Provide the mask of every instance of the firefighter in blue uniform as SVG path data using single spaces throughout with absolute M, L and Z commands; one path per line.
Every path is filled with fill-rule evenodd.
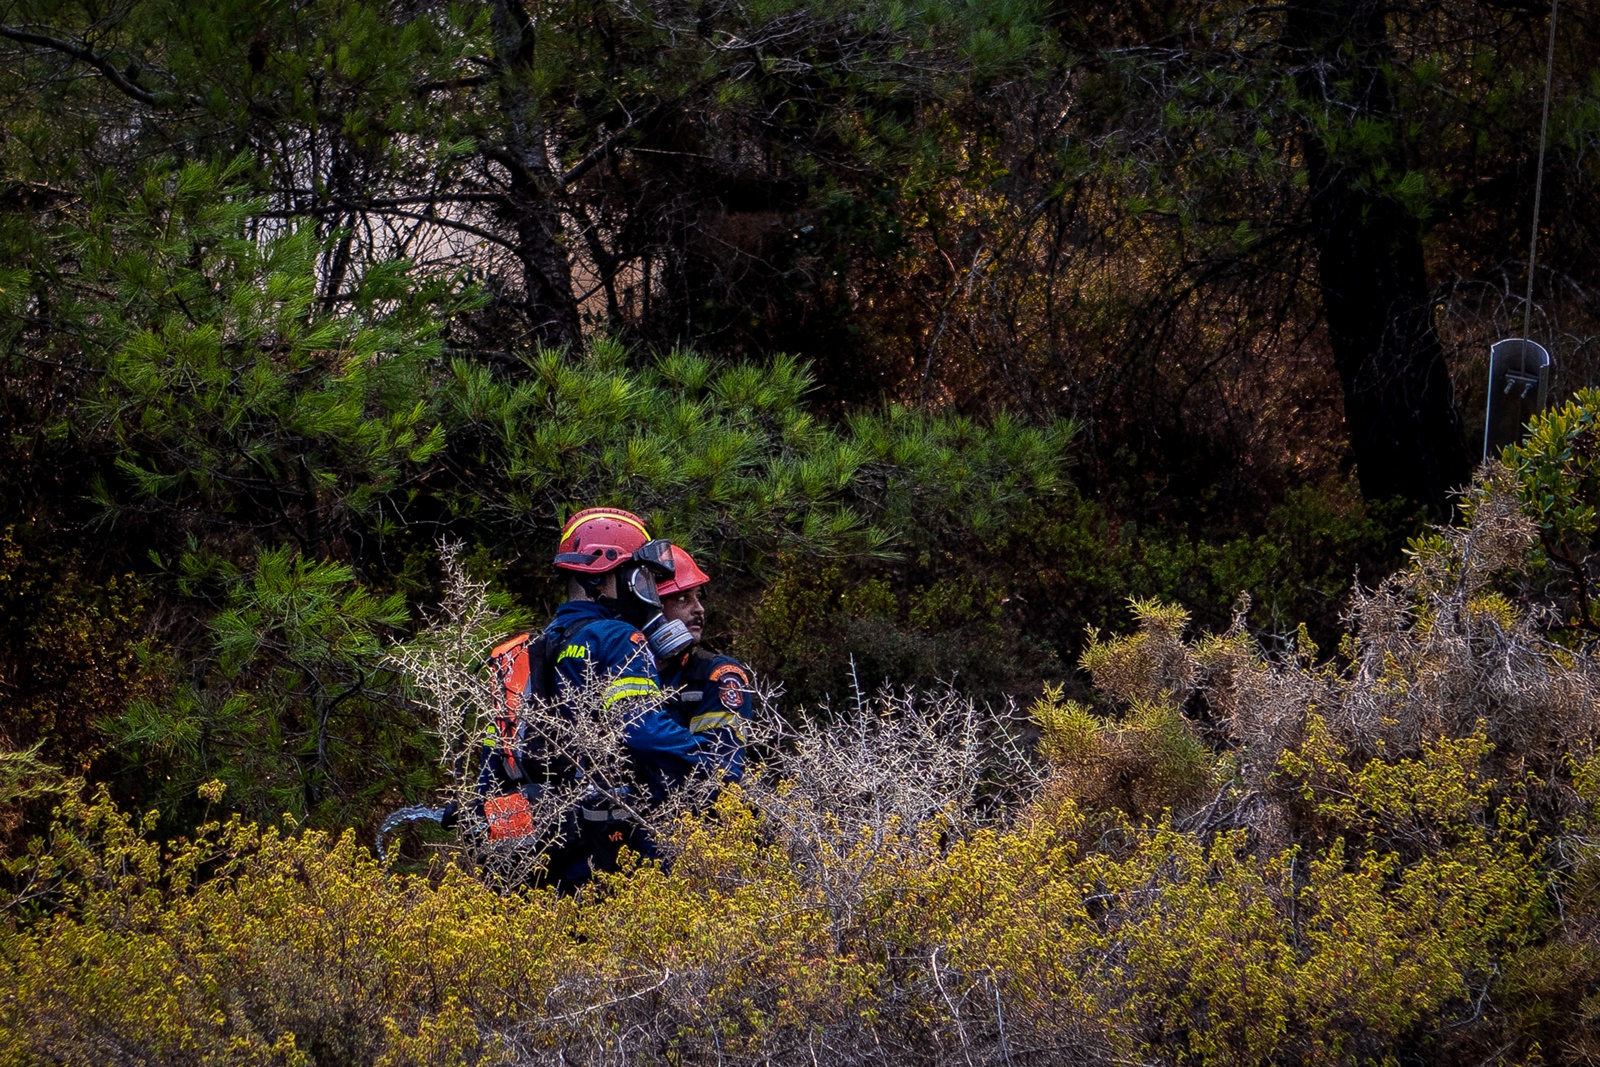
M 710 578 L 681 546 L 671 545 L 674 575 L 658 586 L 664 619 L 685 625 L 696 645 L 659 661 L 661 683 L 668 696 L 667 706 L 677 722 L 697 738 L 714 764 L 680 768 L 682 773 L 651 777 L 651 788 L 659 794 L 681 783 L 692 770 L 717 771 L 724 780 L 738 781 L 742 775 L 745 737 L 744 725 L 753 715 L 752 689 L 747 667 L 732 657 L 710 653 L 699 646 L 705 619 L 703 595 Z
M 656 658 L 676 658 L 694 641 L 686 625 L 663 618 L 656 580 L 669 577 L 673 568 L 668 542 L 651 539 L 641 519 L 621 509 L 597 508 L 577 513 L 564 527 L 554 565 L 568 577 L 568 598 L 544 633 L 544 660 L 526 669 L 549 672 L 541 687 L 558 696 L 602 680 L 605 708 L 624 703 L 630 719 L 623 738 L 638 776 L 648 782 L 683 778 L 713 760 L 707 740 L 695 734 L 664 705 Z M 625 845 L 647 858 L 656 855 L 650 835 L 620 812 L 605 793 L 628 786 L 621 783 L 598 783 L 595 791 L 568 820 L 565 845 L 553 855 L 547 877 L 563 890 L 582 884 L 594 869 L 615 870 L 618 850 Z M 519 771 L 515 744 L 492 750 L 486 760 L 480 791 L 483 796 L 508 795 L 539 776 L 579 776 L 583 769 L 557 766 L 538 749 L 537 738 L 523 738 Z

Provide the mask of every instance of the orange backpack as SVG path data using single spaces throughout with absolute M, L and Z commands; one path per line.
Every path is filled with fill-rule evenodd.
M 488 661 L 495 683 L 495 723 L 501 759 L 508 776 L 517 783 L 530 777 L 522 763 L 526 727 L 520 712 L 535 695 L 535 680 L 539 682 L 537 695 L 545 696 L 550 688 L 545 673 L 545 636 L 542 632 L 517 634 L 491 649 Z M 536 662 L 541 670 L 530 669 Z
M 553 636 L 549 631 L 516 634 L 492 648 L 487 660 L 495 682 L 496 754 L 513 789 L 507 794 L 484 800 L 484 812 L 492 841 L 527 836 L 534 831 L 530 805 L 524 790 L 540 788 L 536 778 L 546 777 L 552 770 L 546 766 L 529 767 L 528 730 L 521 713 L 532 699 L 549 700 L 555 696 L 555 649 L 576 637 L 587 623 Z

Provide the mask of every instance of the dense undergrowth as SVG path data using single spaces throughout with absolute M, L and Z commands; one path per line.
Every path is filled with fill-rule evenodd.
M 466 542 L 468 566 L 526 619 L 546 617 L 561 593 L 547 561 L 563 517 L 595 501 L 629 507 L 694 552 L 715 577 L 709 641 L 784 682 L 791 703 L 813 705 L 842 690 L 852 666 L 866 688 L 951 681 L 980 700 L 1027 699 L 1045 682 L 1071 682 L 1085 623 L 1115 625 L 1129 594 L 1185 602 L 1203 625 L 1221 628 L 1240 589 L 1256 594 L 1255 625 L 1334 638 L 1351 567 L 1388 568 L 1407 525 L 1336 481 L 1298 488 L 1256 522 L 1136 524 L 1075 482 L 1079 424 L 871 404 L 835 420 L 817 414 L 813 371 L 792 357 L 738 362 L 594 339 L 580 352 L 519 346 L 490 361 L 463 356 L 451 340 L 483 295 L 463 278 L 419 275 L 401 261 L 365 273 L 334 309 L 315 296 L 323 247 L 307 229 L 255 234 L 247 222 L 255 205 L 239 164 L 152 164 L 136 183 L 97 182 L 53 217 L 31 266 L 3 284 L 9 300 L 45 301 L 59 328 L 8 333 L 0 459 L 0 683 L 11 706 L 0 741 L 101 782 L 134 807 L 159 806 L 169 833 L 189 829 L 204 815 L 194 790 L 213 777 L 227 782 L 233 808 L 256 820 L 288 813 L 322 828 L 373 824 L 389 806 L 426 796 L 438 783 L 427 722 L 409 713 L 384 646 L 415 631 L 420 608 L 440 597 L 439 537 Z
M 359 836 L 222 818 L 172 841 L 101 793 L 67 792 L 48 836 L 11 859 L 0 1003 L 0 1059 L 7 1063 L 787 1063 L 838 1062 L 1023 1063 L 1591 1062 L 1600 1049 L 1600 854 L 1596 854 L 1600 669 L 1589 648 L 1586 574 L 1562 574 L 1559 561 L 1593 536 L 1585 429 L 1598 398 L 1587 397 L 1545 422 L 1473 489 L 1466 523 L 1416 543 L 1410 565 L 1354 598 L 1342 647 L 1324 656 L 1302 635 L 1288 648 L 1265 648 L 1241 625 L 1191 637 L 1183 610 L 1140 600 L 1131 634 L 1092 637 L 1082 661 L 1096 688 L 1086 704 L 1051 687 L 1027 712 L 1035 745 L 993 744 L 1023 735 L 1016 713 L 979 709 L 951 689 L 876 696 L 823 717 L 785 718 L 769 705 L 762 764 L 708 810 L 675 817 L 670 871 L 641 866 L 570 899 L 537 890 L 492 891 L 472 876 L 470 848 L 442 842 L 412 874 L 383 870 Z M 449 653 L 423 639 L 407 669 Z M 225 785 L 214 782 L 198 801 L 225 810 Z

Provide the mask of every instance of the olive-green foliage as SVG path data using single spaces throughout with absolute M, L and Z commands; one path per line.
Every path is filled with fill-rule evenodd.
M 1505 965 L 1498 990 L 1504 1002 L 1509 1031 L 1526 1035 L 1559 1062 L 1588 1063 L 1600 1056 L 1600 848 L 1600 822 L 1594 806 L 1600 799 L 1600 756 L 1573 761 L 1573 786 L 1589 809 L 1571 814 L 1566 822 L 1567 837 L 1559 846 L 1565 867 L 1554 887 L 1563 920 L 1553 936 L 1511 957 Z
M 401 262 L 370 271 L 336 314 L 316 299 L 315 282 L 322 245 L 309 227 L 268 238 L 248 232 L 245 222 L 255 205 L 240 186 L 240 166 L 153 166 L 130 190 L 108 172 L 85 196 L 86 208 L 51 237 L 72 249 L 71 274 L 59 260 L 38 260 L 31 285 L 42 296 L 49 292 L 61 336 L 52 340 L 82 363 L 81 392 L 59 410 L 46 433 L 60 451 L 105 454 L 116 472 L 95 476 L 91 488 L 112 521 L 125 507 L 145 511 L 197 533 L 212 524 L 272 529 L 314 551 L 374 516 L 445 443 L 441 429 L 428 419 L 426 366 L 438 352 L 434 315 L 449 314 L 448 286 L 408 277 Z
M 1600 412 L 1600 392 L 1584 388 L 1569 401 L 1533 419 L 1523 440 L 1502 452 L 1503 468 L 1467 496 L 1464 510 L 1478 524 L 1506 510 L 1508 497 L 1526 526 L 1517 539 L 1485 539 L 1472 547 L 1478 557 L 1444 573 L 1480 587 L 1472 605 L 1479 617 L 1509 632 L 1526 629 L 1541 610 L 1551 614 L 1543 624 L 1574 666 L 1593 656 L 1597 617 L 1595 603 L 1596 512 L 1600 504 L 1600 469 L 1596 465 L 1596 419 Z M 1551 888 L 1561 910 L 1561 922 L 1551 936 L 1508 959 L 1496 989 L 1505 1004 L 1505 1030 L 1540 1048 L 1552 1062 L 1591 1063 L 1600 1053 L 1600 854 L 1595 848 L 1600 832 L 1594 805 L 1600 801 L 1600 764 L 1590 743 L 1553 765 L 1548 756 L 1533 761 L 1541 774 L 1570 781 L 1571 792 L 1555 805 L 1563 832 L 1550 849 L 1556 869 Z M 1543 702 L 1547 709 L 1531 732 L 1591 738 L 1595 721 L 1593 700 L 1574 715 L 1564 714 L 1560 698 Z M 1441 551 L 1437 538 L 1417 542 L 1416 555 L 1425 560 Z
M 715 363 L 685 351 L 636 352 L 602 339 L 573 354 L 533 348 L 495 366 L 447 351 L 441 334 L 453 315 L 477 298 L 464 281 L 418 275 L 402 262 L 373 265 L 331 304 L 316 294 L 330 244 L 307 228 L 255 231 L 241 167 L 154 161 L 131 187 L 106 176 L 50 221 L 18 284 L 58 329 L 8 333 L 6 359 L 20 381 L 45 352 L 73 369 L 47 389 L 33 437 L 7 439 L 17 463 L 0 475 L 36 493 L 46 467 L 63 472 L 76 489 L 45 498 L 37 532 L 71 530 L 105 574 L 107 596 L 137 587 L 139 604 L 117 616 L 136 631 L 149 613 L 147 680 L 98 683 L 72 738 L 50 748 L 50 759 L 111 746 L 123 786 L 178 817 L 200 780 L 222 778 L 252 818 L 288 811 L 331 825 L 361 819 L 386 789 L 417 797 L 431 785 L 430 742 L 398 708 L 399 696 L 380 665 L 382 640 L 408 625 L 405 598 L 430 594 L 435 538 L 447 532 L 471 544 L 470 557 L 530 607 L 543 608 L 560 595 L 547 562 L 561 522 L 579 507 L 601 503 L 637 508 L 659 532 L 688 544 L 736 599 L 782 551 L 808 568 L 834 558 L 870 568 L 907 557 L 941 559 L 961 543 L 1005 543 L 1025 516 L 1064 491 L 1072 423 L 976 422 L 893 408 L 830 425 L 806 408 L 812 380 L 805 365 L 781 355 L 763 363 Z M 920 630 L 948 629 L 963 597 L 992 613 L 995 595 L 958 578 L 951 604 L 942 586 L 915 611 Z M 31 640 L 19 628 L 12 641 L 71 676 L 90 653 L 61 639 Z M 958 643 L 944 637 L 920 667 L 931 678 Z M 79 629 L 96 617 L 91 591 L 79 591 Z M 40 721 L 17 736 L 23 745 L 53 728 Z
M 1033 689 L 1037 677 L 1053 677 L 1060 669 L 1055 653 L 1045 642 L 1027 637 L 1006 607 L 1007 585 L 1003 578 L 987 583 L 975 576 L 939 578 L 907 589 L 892 574 L 834 564 L 819 569 L 796 554 L 780 558 L 779 565 L 738 625 L 732 651 L 783 683 L 793 703 L 814 705 L 829 697 L 843 697 L 855 685 L 870 690 L 884 684 L 930 686 L 942 681 L 954 682 L 965 692 L 1000 698 L 1003 693 Z
M 1588 388 L 1579 391 L 1570 401 L 1534 419 L 1523 442 L 1505 448 L 1502 459 L 1514 474 L 1517 492 L 1525 511 L 1539 526 L 1539 549 L 1529 578 L 1569 587 L 1570 593 L 1563 600 L 1564 621 L 1576 640 L 1591 641 L 1600 630 L 1600 610 L 1591 562 L 1600 530 L 1597 520 L 1600 503 L 1600 390 Z
M 10 852 L 11 839 L 21 833 L 26 824 L 29 809 L 48 799 L 53 800 L 62 793 L 71 791 L 71 786 L 62 779 L 59 768 L 40 758 L 39 753 L 44 744 L 40 742 L 26 749 L 0 749 L 0 851 Z
M 572 509 L 599 500 L 637 507 L 663 531 L 748 569 L 755 554 L 793 545 L 813 554 L 927 550 L 949 535 L 989 539 L 1035 500 L 1062 491 L 1072 422 L 1032 427 L 1002 416 L 985 424 L 892 408 L 831 427 L 805 408 L 813 381 L 804 365 L 782 355 L 764 364 L 718 364 L 678 349 L 655 358 L 600 338 L 580 354 L 528 349 L 510 369 L 443 355 L 439 325 L 473 298 L 449 279 L 419 277 L 399 261 L 376 265 L 331 309 L 315 295 L 318 257 L 327 251 L 308 229 L 256 236 L 245 225 L 253 208 L 237 166 L 153 165 L 131 192 L 105 176 L 53 237 L 76 250 L 71 276 L 42 253 L 22 280 L 38 294 L 64 290 L 55 344 L 75 349 L 82 370 L 46 430 L 59 455 L 100 451 L 112 462 L 94 489 L 108 520 L 132 510 L 200 533 L 217 526 L 265 531 L 314 552 L 371 553 L 361 538 L 403 537 L 406 521 L 452 515 L 507 551 L 536 532 L 553 533 Z M 22 358 L 30 341 L 13 337 L 12 354 Z
M 10 684 L 23 694 L 0 731 L 13 744 L 47 743 L 52 757 L 68 759 L 73 772 L 84 773 L 99 753 L 89 727 L 107 693 L 138 693 L 148 684 L 149 649 L 140 647 L 137 629 L 147 609 L 149 586 L 133 573 L 116 574 L 95 580 L 89 563 L 76 552 L 59 553 L 10 525 L 0 529 L 0 627 L 4 628 L 10 655 L 3 669 Z
M 514 336 L 574 345 L 581 320 L 657 340 L 703 335 L 771 340 L 778 325 L 751 310 L 765 303 L 780 309 L 814 300 L 826 260 L 890 259 L 902 241 L 885 235 L 871 206 L 912 164 L 953 165 L 951 150 L 919 128 L 917 112 L 980 79 L 1016 72 L 1037 51 L 1040 5 L 1033 2 L 783 2 L 705 7 L 565 0 L 531 11 L 509 1 L 420 7 L 391 0 L 322 0 L 288 9 L 224 0 L 200 13 L 180 1 L 140 0 L 107 12 L 96 4 L 26 2 L 7 10 L 6 23 L 27 24 L 49 40 L 87 43 L 115 74 L 98 78 L 57 49 L 0 38 L 8 60 L 0 88 L 13 132 L 0 149 L 0 167 L 46 189 L 71 189 L 92 169 L 177 150 L 201 159 L 242 152 L 264 201 L 253 214 L 275 220 L 285 212 L 327 234 L 336 232 L 318 284 L 333 295 L 402 245 L 434 263 L 473 263 L 495 300 L 491 314 L 460 334 L 500 352 Z M 830 220 L 801 234 L 783 216 L 799 209 Z M 734 214 L 757 217 L 751 242 L 723 224 Z
M 1233 602 L 1244 592 L 1252 597 L 1251 621 L 1261 628 L 1281 633 L 1306 622 L 1325 642 L 1337 635 L 1353 579 L 1374 580 L 1398 563 L 1405 534 L 1415 527 L 1416 518 L 1397 506 L 1363 502 L 1351 484 L 1335 481 L 1293 488 L 1259 520 L 1258 529 L 1227 537 L 1197 538 L 1184 529 L 1143 528 L 1129 536 L 1126 595 L 1158 596 L 1193 606 L 1213 628 L 1225 625 Z
M 317 260 L 326 250 L 307 228 L 259 238 L 245 227 L 253 209 L 238 166 L 177 166 L 154 165 L 130 192 L 105 175 L 53 237 L 75 251 L 70 277 L 42 253 L 22 282 L 40 295 L 55 291 L 62 334 L 51 343 L 77 349 L 85 374 L 46 434 L 65 448 L 109 450 L 118 478 L 105 477 L 97 494 L 109 510 L 142 507 L 192 523 L 264 524 L 314 550 L 357 532 L 386 533 L 413 511 L 422 478 L 459 514 L 482 513 L 491 532 L 525 537 L 530 517 L 554 528 L 574 504 L 604 497 L 657 515 L 662 529 L 691 541 L 726 530 L 760 548 L 799 541 L 811 551 L 878 548 L 890 537 L 918 548 L 951 531 L 984 537 L 1033 496 L 1059 491 L 1071 422 L 1035 429 L 1003 417 L 983 424 L 892 409 L 831 428 L 806 410 L 802 400 L 814 384 L 803 365 L 781 356 L 767 364 L 720 365 L 681 350 L 643 360 L 602 339 L 577 358 L 531 350 L 510 374 L 464 358 L 442 360 L 437 321 L 469 302 L 444 280 L 419 278 L 398 261 L 375 266 L 331 311 L 315 298 Z
M 851 437 L 866 456 L 867 466 L 855 489 L 896 532 L 898 539 L 922 566 L 947 561 L 957 545 L 971 545 L 986 556 L 1000 555 L 1031 535 L 1024 520 L 1034 517 L 1037 508 L 1066 489 L 1061 463 L 1076 435 L 1076 423 L 1060 419 L 1035 428 L 1003 413 L 985 422 L 957 416 L 937 419 L 902 407 L 892 407 L 885 413 L 859 413 L 848 420 Z
M 654 532 L 681 540 L 714 565 L 749 567 L 764 555 L 787 549 L 813 559 L 847 554 L 870 557 L 934 546 L 941 535 L 981 539 L 1041 498 L 1063 491 L 1071 422 L 1031 428 L 1006 418 L 982 425 L 894 408 L 835 427 L 819 420 L 802 402 L 813 382 L 804 365 L 782 356 L 765 365 L 720 365 L 682 350 L 640 363 L 614 342 L 596 341 L 578 361 L 547 350 L 531 355 L 517 378 L 457 360 L 446 393 L 451 439 L 463 439 L 478 470 L 452 499 L 461 514 L 481 514 L 488 528 L 526 535 L 531 521 L 552 536 L 566 515 L 584 502 L 601 500 L 636 509 L 652 520 Z
M 1291 490 L 1265 514 L 1240 528 L 1213 528 L 1206 533 L 1180 516 L 1173 523 L 1118 523 L 1114 508 L 1080 498 L 1050 511 L 1038 527 L 1031 560 L 1050 603 L 1038 612 L 1051 629 L 1081 631 L 1084 624 L 1105 627 L 1117 621 L 1127 597 L 1156 598 L 1185 605 L 1205 627 L 1225 629 L 1241 594 L 1251 595 L 1250 622 L 1262 630 L 1284 633 L 1305 622 L 1323 643 L 1336 641 L 1356 570 L 1366 582 L 1390 571 L 1401 559 L 1406 536 L 1416 528 L 1416 517 L 1388 507 L 1363 502 L 1349 481 L 1334 480 Z
M 187 668 L 192 678 L 158 694 L 130 700 L 124 712 L 99 724 L 121 755 L 133 765 L 163 772 L 159 781 L 139 793 L 171 815 L 190 807 L 198 784 L 215 779 L 228 787 L 232 809 L 266 820 L 285 812 L 337 825 L 361 821 L 384 795 L 413 795 L 431 784 L 429 745 L 396 680 L 381 668 L 385 642 L 410 621 L 399 593 L 378 597 L 362 585 L 347 565 L 306 559 L 285 546 L 260 552 L 247 571 L 221 560 L 186 555 L 179 562 L 179 588 L 193 595 L 211 594 L 220 604 L 208 624 L 209 642 Z
M 1105 624 L 1126 593 L 1189 593 L 1213 623 L 1244 584 L 1278 582 L 1284 595 L 1261 600 L 1282 613 L 1326 592 L 1337 559 L 1370 540 L 1367 519 L 1335 493 L 1290 502 L 1291 519 L 1216 550 L 1159 532 L 1118 530 L 1106 508 L 1074 495 L 1067 475 L 1075 424 L 940 416 L 901 407 L 867 409 L 829 423 L 810 410 L 811 372 L 786 356 L 748 363 L 715 362 L 683 349 L 654 353 L 599 339 L 578 353 L 514 346 L 490 359 L 451 340 L 484 295 L 460 277 L 386 261 L 369 262 L 332 295 L 321 290 L 342 235 L 310 226 L 253 222 L 263 207 L 249 165 L 155 158 L 129 172 L 104 168 L 72 200 L 11 226 L 5 294 L 4 357 L 15 392 L 0 478 L 11 488 L 6 521 L 36 523 L 30 544 L 63 537 L 101 584 L 135 581 L 150 629 L 134 612 L 110 643 L 143 650 L 138 684 L 96 684 L 90 711 L 48 758 L 67 762 L 115 737 L 121 782 L 177 812 L 198 780 L 220 775 L 255 816 L 280 807 L 330 821 L 392 784 L 413 797 L 427 785 L 384 733 L 405 723 L 376 711 L 388 700 L 373 646 L 348 644 L 280 669 L 277 651 L 226 661 L 225 606 L 251 585 L 189 582 L 191 564 L 246 576 L 288 544 L 299 567 L 340 569 L 342 587 L 414 599 L 432 594 L 435 539 L 445 533 L 468 542 L 470 559 L 535 614 L 560 596 L 545 561 L 562 519 L 594 502 L 631 506 L 701 556 L 716 580 L 712 636 L 811 703 L 846 689 L 851 672 L 865 686 L 953 679 L 985 696 L 1033 693 L 1040 679 L 1061 679 L 1085 617 Z M 27 654 L 71 674 L 83 653 L 36 641 Z M 315 618 L 337 600 L 312 582 L 296 617 Z M 327 733 L 322 709 L 383 729 Z M 329 736 L 351 749 L 343 770 L 330 776 Z M 96 618 L 87 588 L 68 615 Z M 21 731 L 19 744 L 49 731 L 39 724 Z M 360 678 L 362 696 L 340 698 Z
M 75 550 L 54 544 L 35 526 L 0 526 L 0 683 L 4 687 L 5 713 L 0 719 L 0 747 L 35 753 L 29 760 L 8 765 L 7 775 L 31 776 L 35 764 L 60 766 L 75 774 L 103 773 L 108 754 L 107 738 L 96 728 L 111 706 L 147 696 L 162 686 L 169 663 L 143 628 L 151 600 L 150 582 L 129 570 L 101 568 Z M 42 817 L 46 811 L 31 787 L 0 797 L 0 841 L 23 826 L 27 816 Z
M 1041 681 L 1070 681 L 1069 666 L 1083 649 L 1084 624 L 1103 627 L 1118 622 L 1129 596 L 1187 603 L 1203 626 L 1227 628 L 1242 594 L 1250 594 L 1249 624 L 1279 634 L 1304 621 L 1319 643 L 1337 643 L 1356 566 L 1365 575 L 1381 574 L 1397 560 L 1412 520 L 1361 504 L 1347 483 L 1298 488 L 1253 532 L 1210 541 L 1193 538 L 1186 529 L 1116 524 L 1112 510 L 1069 485 L 1054 493 L 1015 491 L 1013 499 L 984 530 L 938 528 L 940 512 L 926 508 L 901 536 L 909 551 L 887 566 L 864 566 L 846 559 L 819 569 L 798 551 L 783 557 L 755 598 L 736 604 L 732 650 L 781 678 L 792 696 L 804 703 L 843 693 L 852 661 L 859 679 L 868 689 L 886 681 L 921 685 L 954 677 L 964 691 L 987 698 L 1031 695 Z
M 251 235 L 238 167 L 155 162 L 131 189 L 107 176 L 84 192 L 80 210 L 60 216 L 22 285 L 57 326 L 44 343 L 75 371 L 60 382 L 14 477 L 27 490 L 52 461 L 76 477 L 95 505 L 88 521 L 121 533 L 119 549 L 88 564 L 68 551 L 66 574 L 120 568 L 100 579 L 113 603 L 131 602 L 116 615 L 119 630 L 98 636 L 96 597 L 80 591 L 61 610 L 70 627 L 51 622 L 55 611 L 35 610 L 25 649 L 37 664 L 24 683 L 42 695 L 23 708 L 25 734 L 51 737 L 50 754 L 79 766 L 111 746 L 128 788 L 177 812 L 198 781 L 220 775 L 233 781 L 243 809 L 257 816 L 317 809 L 336 793 L 341 817 L 358 817 L 383 788 L 414 780 L 418 736 L 385 707 L 397 702 L 375 682 L 381 635 L 406 621 L 405 606 L 394 594 L 376 600 L 362 591 L 351 566 L 324 557 L 376 533 L 445 439 L 427 404 L 427 372 L 438 352 L 432 313 L 449 314 L 450 286 L 408 279 L 400 263 L 369 272 L 336 313 L 313 297 L 321 245 L 308 229 Z M 136 645 L 146 614 L 163 606 L 193 621 L 220 609 L 205 628 L 173 619 Z M 59 723 L 39 699 L 63 701 L 84 705 L 76 723 Z M 36 356 L 35 339 L 13 334 L 6 358 L 22 362 Z M 49 501 L 30 539 L 63 522 L 58 501 Z M 122 666 L 96 667 L 121 648 Z M 18 572 L 16 594 L 30 586 Z

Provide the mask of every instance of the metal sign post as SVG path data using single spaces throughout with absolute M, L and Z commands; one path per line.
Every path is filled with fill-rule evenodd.
M 1486 406 L 1483 459 L 1520 439 L 1528 420 L 1546 408 L 1549 398 L 1551 356 L 1541 344 L 1521 338 L 1500 340 L 1491 347 L 1488 396 Z

